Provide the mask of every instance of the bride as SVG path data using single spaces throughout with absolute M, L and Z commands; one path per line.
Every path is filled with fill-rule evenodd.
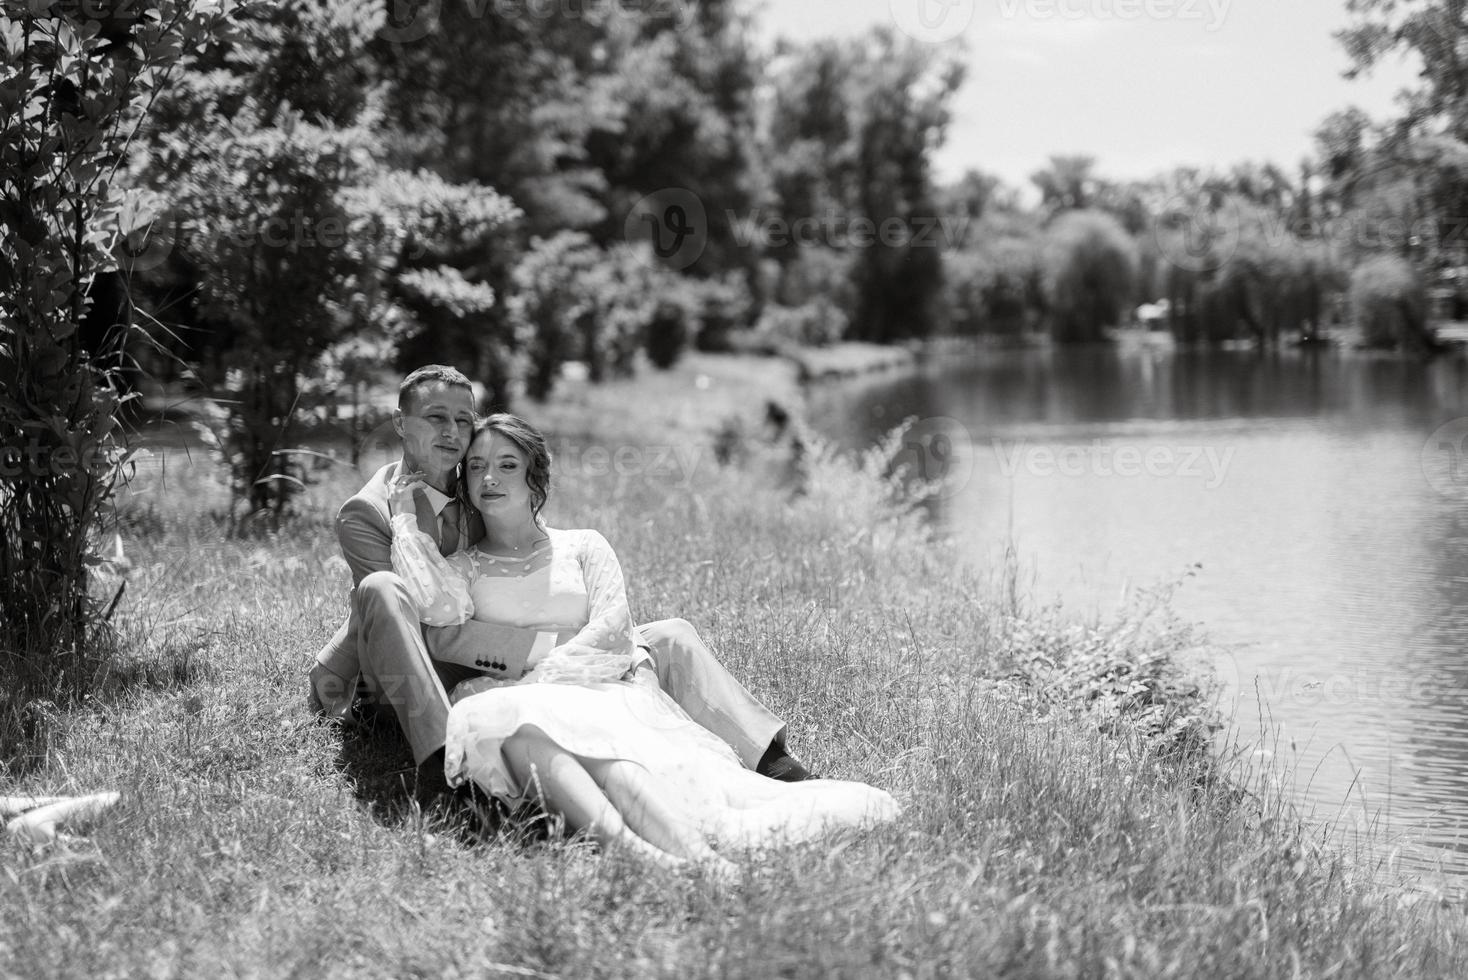
M 727 876 L 735 867 L 713 849 L 752 847 L 809 839 L 835 827 L 868 826 L 894 819 L 899 809 L 890 794 L 865 784 L 834 780 L 779 782 L 745 769 L 731 747 L 693 721 L 655 685 L 627 679 L 647 654 L 635 645 L 621 567 L 608 543 L 598 531 L 550 529 L 539 516 L 549 492 L 550 457 L 543 435 L 517 416 L 497 413 L 477 423 L 465 462 L 460 495 L 482 515 L 486 536 L 477 544 L 443 559 L 429 536 L 418 529 L 406 485 L 394 490 L 393 561 L 427 624 L 450 625 L 470 618 L 542 631 L 542 650 L 531 655 L 525 675 L 514 682 L 481 676 L 456 687 L 448 722 L 445 775 L 453 786 L 472 780 L 490 794 L 514 804 L 529 798 L 562 817 L 572 831 L 586 831 L 607 848 L 623 848 L 671 868 L 695 861 Z

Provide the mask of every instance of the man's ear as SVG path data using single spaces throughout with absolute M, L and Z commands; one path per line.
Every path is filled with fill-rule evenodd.
M 394 432 L 401 438 L 404 436 L 403 415 L 401 408 L 395 408 L 392 413 L 391 422 Z

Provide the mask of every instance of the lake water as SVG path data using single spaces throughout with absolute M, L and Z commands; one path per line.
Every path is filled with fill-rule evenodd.
M 911 373 L 824 384 L 810 391 L 815 427 L 843 446 L 861 446 L 913 415 L 927 447 L 909 455 L 947 487 L 933 516 L 980 567 L 997 567 L 1012 540 L 1029 594 L 1040 603 L 1058 598 L 1080 618 L 1105 616 L 1129 590 L 1178 580 L 1196 564 L 1174 597 L 1179 614 L 1202 625 L 1233 733 L 1285 762 L 1304 810 L 1343 829 L 1374 825 L 1376 840 L 1410 873 L 1445 870 L 1462 886 L 1468 869 L 1468 366 L 1461 357 L 1422 361 L 1341 351 L 1185 352 L 1137 345 L 1116 349 L 1009 351 L 964 356 Z

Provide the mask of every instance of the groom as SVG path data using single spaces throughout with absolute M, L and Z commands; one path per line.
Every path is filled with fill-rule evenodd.
M 458 682 L 481 673 L 518 678 L 532 652 L 571 638 L 471 620 L 456 627 L 424 627 L 402 581 L 392 570 L 389 494 L 395 484 L 426 484 L 413 495 L 418 526 L 436 540 L 444 554 L 477 541 L 484 531 L 476 512 L 464 513 L 456 498 L 457 469 L 468 447 L 475 418 L 473 389 L 467 377 L 452 367 L 433 365 L 417 369 L 401 382 L 393 424 L 403 443 L 403 460 L 383 467 L 340 510 L 337 521 L 338 540 L 354 581 L 348 618 L 318 655 L 310 673 L 309 703 L 318 713 L 344 720 L 359 696 L 391 705 L 411 747 L 423 785 L 441 785 L 449 694 Z M 675 618 L 635 628 L 641 649 L 633 679 L 661 687 L 696 721 L 731 745 L 746 765 L 767 776 L 792 782 L 811 776 L 785 748 L 785 725 L 720 666 L 689 623 Z

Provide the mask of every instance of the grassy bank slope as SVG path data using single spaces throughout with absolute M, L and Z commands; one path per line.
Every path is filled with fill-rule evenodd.
M 126 510 L 134 570 L 121 615 L 129 665 L 101 680 L 97 696 L 79 708 L 32 711 L 36 755 L 10 760 L 8 791 L 52 792 L 118 788 L 125 799 L 86 839 L 40 852 L 0 839 L 0 973 L 6 976 L 519 977 L 1135 976 L 1140 977 L 1444 977 L 1468 975 L 1458 909 L 1380 897 L 1315 847 L 1282 810 L 1198 773 L 1139 732 L 1187 733 L 1186 693 L 1168 684 L 1167 655 L 1188 640 L 1160 609 L 1138 608 L 1117 622 L 1082 630 L 1026 608 L 998 582 L 955 574 L 953 556 L 890 506 L 878 479 L 817 456 L 808 462 L 803 496 L 784 491 L 785 448 L 763 448 L 756 437 L 765 399 L 796 400 L 792 370 L 775 361 L 694 358 L 670 374 L 565 395 L 529 415 L 554 433 L 561 460 L 551 522 L 601 528 L 623 559 L 636 618 L 687 617 L 728 665 L 791 724 L 791 746 L 823 774 L 869 780 L 894 792 L 907 810 L 893 828 L 745 859 L 739 888 L 630 867 L 577 842 L 522 842 L 510 831 L 485 836 L 456 814 L 419 813 L 393 777 L 410 771 L 402 745 L 389 735 L 344 736 L 308 717 L 302 678 L 311 655 L 341 618 L 348 579 L 330 532 L 330 507 L 351 489 L 353 471 L 315 488 L 318 510 L 277 539 L 226 540 L 211 512 L 225 504 L 217 472 L 176 459 L 145 474 Z M 742 467 L 721 468 L 711 450 L 718 430 Z

